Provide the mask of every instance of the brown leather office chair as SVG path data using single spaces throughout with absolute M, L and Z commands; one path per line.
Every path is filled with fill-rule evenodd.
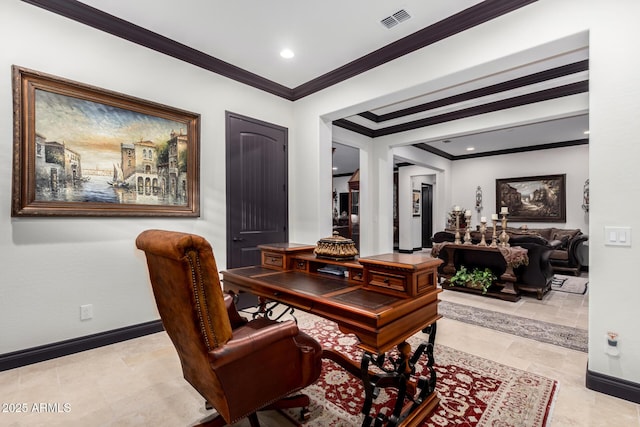
M 259 426 L 256 410 L 303 407 L 303 416 L 309 403 L 309 396 L 291 394 L 315 382 L 321 371 L 321 346 L 316 340 L 301 332 L 293 321 L 276 322 L 265 318 L 259 318 L 248 322 L 239 315 L 230 296 L 223 294 L 211 245 L 203 237 L 183 233 L 149 229 L 136 238 L 136 246 L 145 252 L 154 295 L 163 324 L 179 355 L 184 377 L 218 413 L 217 417 L 200 425 L 219 426 L 233 423 L 248 416 L 252 427 Z

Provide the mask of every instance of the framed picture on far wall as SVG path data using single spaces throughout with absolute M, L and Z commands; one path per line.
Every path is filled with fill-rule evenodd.
M 416 216 L 420 216 L 421 212 L 421 195 L 420 190 L 413 190 L 412 207 L 413 216 L 416 217 Z
M 537 176 L 503 179 L 496 179 L 496 213 L 500 212 L 502 207 L 508 207 L 508 220 L 518 222 L 528 221 L 533 222 L 566 222 L 566 174 Z
M 199 217 L 199 151 L 200 115 L 19 67 L 13 65 L 14 120 L 12 216 L 176 216 Z

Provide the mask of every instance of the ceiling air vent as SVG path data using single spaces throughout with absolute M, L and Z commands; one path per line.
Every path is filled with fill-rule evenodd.
M 381 23 L 387 28 L 391 28 L 399 23 L 398 21 L 391 16 L 390 16 L 381 20 Z
M 395 18 L 398 22 L 402 22 L 410 18 L 411 17 L 407 11 L 403 9 L 400 10 L 393 14 L 393 18 Z
M 402 9 L 389 16 L 385 18 L 380 21 L 385 27 L 389 29 L 393 27 L 399 23 L 405 21 L 411 17 L 407 11 Z

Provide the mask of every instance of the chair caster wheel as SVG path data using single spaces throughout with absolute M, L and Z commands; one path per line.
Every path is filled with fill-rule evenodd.
M 311 414 L 308 408 L 302 408 L 300 412 L 300 419 L 303 421 L 307 421 L 310 419 L 311 415 Z

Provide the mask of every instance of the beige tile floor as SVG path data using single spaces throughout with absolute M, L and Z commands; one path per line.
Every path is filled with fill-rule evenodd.
M 148 336 L 0 373 L 0 401 L 5 409 L 17 409 L 7 405 L 23 404 L 27 412 L 17 413 L 0 412 L 0 426 L 190 426 L 207 416 L 202 399 L 182 378 L 178 358 L 165 332 Z M 554 427 L 577 426 L 640 426 L 640 405 L 635 404 L 586 389 L 584 385 L 587 360 L 587 354 L 447 319 L 442 319 L 438 325 L 437 343 L 445 345 L 508 365 L 556 379 L 560 385 L 550 425 Z M 586 328 L 587 322 L 588 296 L 552 292 L 541 301 L 526 296 L 516 303 L 507 302 L 449 291 L 441 293 L 442 299 L 515 315 Z M 286 425 L 274 412 L 259 415 L 263 426 L 270 427 Z M 247 426 L 248 422 L 240 422 L 239 426 Z

